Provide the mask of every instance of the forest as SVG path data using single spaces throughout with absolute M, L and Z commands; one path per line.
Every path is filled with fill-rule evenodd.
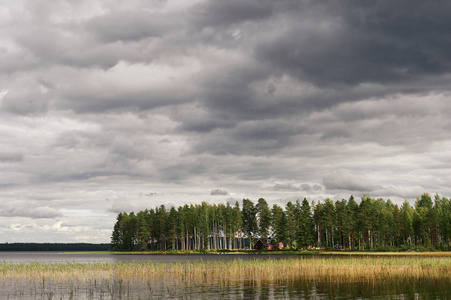
M 306 198 L 292 202 L 288 202 L 285 207 L 275 204 L 271 208 L 265 199 L 261 198 L 255 203 L 248 199 L 243 199 L 241 205 L 238 201 L 234 204 L 210 204 L 206 203 L 167 208 L 163 205 L 142 211 L 118 214 L 111 238 L 113 251 L 179 250 L 242 249 L 251 248 L 256 239 L 272 238 L 288 245 L 290 249 L 302 249 L 314 247 L 329 249 L 365 250 L 387 251 L 397 249 L 451 250 L 451 200 L 436 194 L 434 200 L 426 193 L 417 198 L 413 208 L 406 199 L 400 207 L 389 199 L 374 199 L 365 194 L 358 203 L 353 197 L 336 201 L 329 199 L 310 203 Z

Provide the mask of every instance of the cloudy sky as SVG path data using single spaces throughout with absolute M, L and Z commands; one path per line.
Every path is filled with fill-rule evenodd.
M 406 199 L 412 203 L 424 192 L 450 197 L 451 167 L 451 17 L 451 1 L 405 1 L 203 0 L 73 0 L 0 0 L 0 242 L 109 242 L 117 212 L 156 207 L 206 202 L 217 203 L 263 197 L 272 205 L 306 197 L 312 201 L 329 197 L 336 200 L 364 194 L 400 202 Z

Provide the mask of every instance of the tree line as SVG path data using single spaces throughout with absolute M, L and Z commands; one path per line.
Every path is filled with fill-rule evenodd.
M 275 204 L 270 208 L 266 200 L 261 198 L 255 203 L 248 199 L 243 199 L 241 204 L 237 201 L 234 206 L 228 204 L 210 204 L 206 203 L 167 208 L 163 205 L 143 211 L 118 213 L 111 240 L 113 249 L 117 251 L 156 250 L 244 249 L 252 246 L 256 239 L 274 238 L 289 245 L 290 249 L 300 249 L 312 246 L 356 250 L 377 250 L 414 247 L 434 248 L 451 251 L 451 200 L 435 194 L 434 201 L 426 192 L 417 199 L 413 208 L 406 199 L 400 206 L 382 198 L 374 199 L 365 194 L 359 203 L 352 197 L 336 201 L 329 199 L 310 203 L 305 197 L 302 201 L 288 202 L 285 207 Z

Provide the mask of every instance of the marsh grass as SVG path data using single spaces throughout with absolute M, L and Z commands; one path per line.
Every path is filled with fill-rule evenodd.
M 80 299 L 80 294 L 86 299 L 138 299 L 140 295 L 160 297 L 174 297 L 188 293 L 200 296 L 208 292 L 217 295 L 237 295 L 244 293 L 276 293 L 290 297 L 290 292 L 306 295 L 313 292 L 328 295 L 346 295 L 356 297 L 363 295 L 371 295 L 378 292 L 389 295 L 407 295 L 406 299 L 414 298 L 425 289 L 436 291 L 434 299 L 448 299 L 451 295 L 451 257 L 400 256 L 350 257 L 320 257 L 310 258 L 268 259 L 163 263 L 143 262 L 121 263 L 32 263 L 24 264 L 0 263 L 0 278 L 2 287 L 1 298 L 13 296 L 19 299 L 32 295 L 41 297 L 35 299 Z

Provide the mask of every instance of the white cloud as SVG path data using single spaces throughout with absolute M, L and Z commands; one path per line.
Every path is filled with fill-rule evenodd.
M 4 89 L 0 90 L 0 100 L 1 100 L 10 92 L 7 90 Z
M 5 208 L 0 211 L 0 215 L 7 217 L 24 217 L 34 219 L 53 219 L 58 218 L 63 216 L 63 214 L 57 210 L 47 206 L 32 208 L 27 207 L 23 206 L 14 206 L 10 205 L 9 207 Z
M 124 197 L 120 197 L 119 199 L 114 200 L 112 205 L 109 211 L 116 213 L 120 213 L 124 212 L 128 213 L 136 210 L 136 207 L 128 200 Z

